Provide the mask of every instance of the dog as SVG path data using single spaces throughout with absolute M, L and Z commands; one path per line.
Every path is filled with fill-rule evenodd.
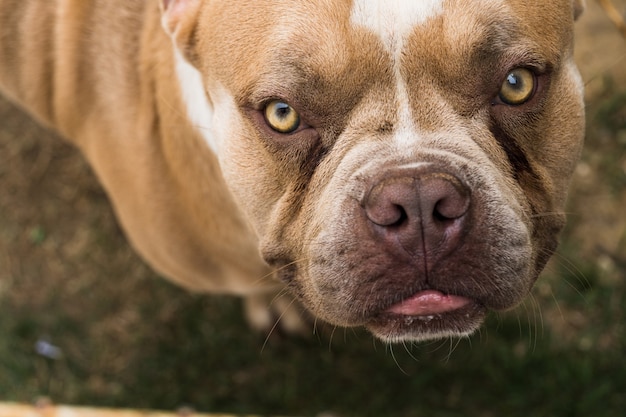
M 533 2 L 518 0 L 306 0 L 275 1 L 144 0 L 0 0 L 0 90 L 44 125 L 52 127 L 80 149 L 99 178 L 133 247 L 158 273 L 193 291 L 234 294 L 244 297 L 248 318 L 256 328 L 270 328 L 278 314 L 285 329 L 299 329 L 302 315 L 289 305 L 296 299 L 314 318 L 339 326 L 362 326 L 389 343 L 471 335 L 491 310 L 507 310 L 523 300 L 558 244 L 568 184 L 582 148 L 584 125 L 582 82 L 572 58 L 574 22 L 584 8 L 580 0 Z

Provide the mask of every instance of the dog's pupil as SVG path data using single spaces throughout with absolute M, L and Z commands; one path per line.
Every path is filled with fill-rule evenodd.
M 277 103 L 276 108 L 276 114 L 279 118 L 284 120 L 288 117 L 291 112 L 291 109 L 289 105 L 285 103 Z
M 507 81 L 511 87 L 515 89 L 520 90 L 523 88 L 523 83 L 520 77 L 513 73 L 512 73 L 508 75 L 507 80 Z

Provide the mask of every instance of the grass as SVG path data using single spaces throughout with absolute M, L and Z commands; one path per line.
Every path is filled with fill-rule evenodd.
M 247 332 L 235 300 L 189 296 L 161 281 L 154 281 L 156 304 L 144 304 L 145 317 L 136 324 L 133 335 L 119 344 L 112 338 L 107 344 L 97 343 L 87 335 L 97 323 L 88 318 L 80 321 L 59 315 L 47 324 L 48 333 L 67 350 L 67 356 L 58 360 L 47 359 L 34 352 L 33 345 L 41 335 L 41 319 L 37 312 L 0 315 L 0 364 L 3 370 L 0 385 L 3 399 L 29 401 L 40 395 L 47 395 L 58 401 L 82 404 L 170 409 L 187 404 L 202 410 L 287 415 L 313 415 L 329 410 L 344 416 L 403 416 L 432 415 L 436 410 L 437 416 L 524 416 L 531 412 L 534 416 L 613 416 L 626 406 L 626 373 L 621 367 L 626 338 L 622 328 L 615 329 L 613 321 L 625 323 L 623 310 L 611 311 L 613 292 L 596 285 L 593 275 L 586 275 L 589 284 L 579 288 L 558 284 L 556 298 L 563 290 L 566 301 L 559 300 L 561 308 L 595 312 L 598 320 L 581 330 L 578 339 L 589 343 L 561 347 L 548 330 L 537 329 L 523 318 L 520 325 L 515 315 L 492 318 L 481 333 L 472 339 L 416 346 L 385 346 L 360 332 L 338 332 L 333 339 L 294 340 L 274 339 L 261 351 L 262 339 Z M 606 348 L 599 345 L 606 331 L 610 331 L 611 345 Z M 169 303 L 170 312 L 163 317 L 160 303 Z
M 156 277 L 131 251 L 116 224 L 101 190 L 74 150 L 57 141 L 37 138 L 45 133 L 0 103 L 4 122 L 0 129 L 0 301 L 0 401 L 32 401 L 41 395 L 63 403 L 172 410 L 186 404 L 202 411 L 301 416 L 331 415 L 336 416 L 571 416 L 614 417 L 626 410 L 626 309 L 626 114 L 626 91 L 613 85 L 588 105 L 588 136 L 585 155 L 574 180 L 569 210 L 571 218 L 560 249 L 526 303 L 514 312 L 491 316 L 481 332 L 468 339 L 409 346 L 385 346 L 362 331 L 338 330 L 331 336 L 313 336 L 309 340 L 273 337 L 268 342 L 247 330 L 237 299 L 191 295 Z M 39 354 L 35 345 L 43 340 L 61 349 L 62 356 Z M 13 139 L 15 131 L 25 132 L 19 145 Z

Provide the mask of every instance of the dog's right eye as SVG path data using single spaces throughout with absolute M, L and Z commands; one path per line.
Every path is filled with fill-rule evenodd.
M 499 93 L 499 98 L 506 104 L 515 106 L 523 104 L 530 100 L 535 92 L 536 88 L 536 78 L 534 73 L 530 70 L 526 68 L 521 67 L 513 70 L 508 74 L 501 86 Z
M 285 134 L 294 132 L 300 125 L 300 117 L 297 111 L 291 105 L 279 100 L 272 100 L 265 105 L 264 112 L 265 122 L 276 132 Z

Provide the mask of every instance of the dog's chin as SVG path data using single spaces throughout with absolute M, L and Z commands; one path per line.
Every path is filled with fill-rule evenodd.
M 367 322 L 365 326 L 375 336 L 389 343 L 406 342 L 416 342 L 454 337 L 465 337 L 470 335 L 480 327 L 488 311 L 483 305 L 475 301 L 469 300 L 466 304 L 456 309 L 439 313 L 411 315 L 387 310 L 377 315 Z

